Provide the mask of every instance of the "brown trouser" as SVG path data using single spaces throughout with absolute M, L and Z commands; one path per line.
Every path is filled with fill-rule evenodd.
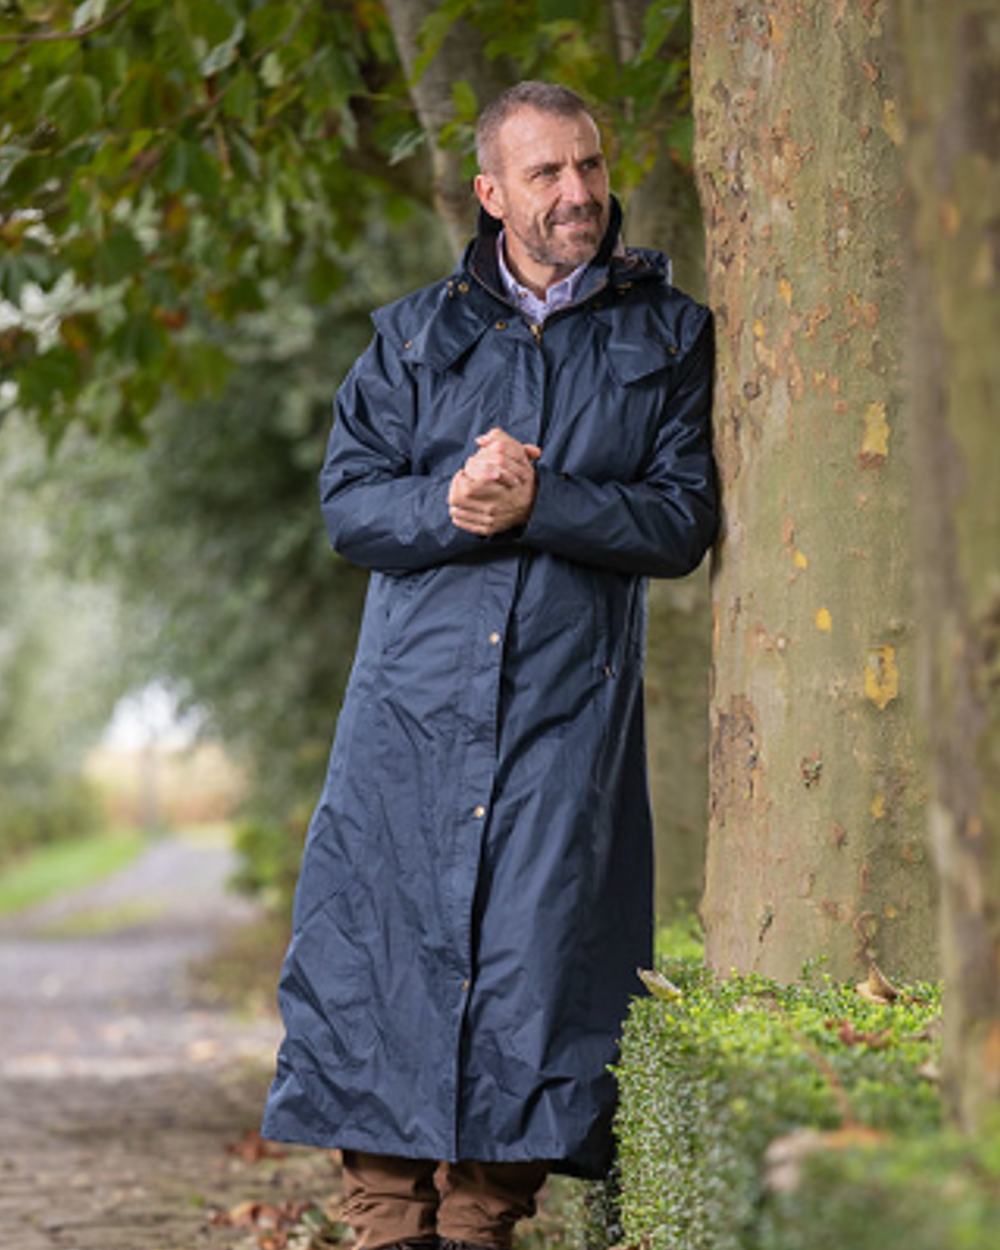
M 356 1232 L 355 1250 L 370 1250 L 410 1239 L 433 1241 L 435 1235 L 492 1250 L 509 1250 L 515 1222 L 535 1214 L 535 1196 L 550 1169 L 546 1162 L 484 1163 L 469 1161 L 446 1163 L 343 1150 L 344 1184 L 343 1218 Z

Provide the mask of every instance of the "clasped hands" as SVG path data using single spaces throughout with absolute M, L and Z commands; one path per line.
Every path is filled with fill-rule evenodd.
M 475 439 L 478 449 L 453 476 L 448 495 L 450 517 L 455 527 L 483 536 L 491 536 L 527 522 L 533 506 L 536 490 L 534 463 L 542 453 L 535 444 L 522 444 L 497 426 Z

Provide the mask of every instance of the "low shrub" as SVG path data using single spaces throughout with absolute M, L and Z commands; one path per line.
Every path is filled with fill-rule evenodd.
M 72 776 L 32 776 L 25 770 L 13 778 L 0 774 L 0 870 L 34 848 L 86 837 L 96 832 L 102 824 L 103 812 L 93 787 L 84 779 Z
M 666 1000 L 651 996 L 635 999 L 624 1030 L 619 1066 L 620 1105 L 616 1121 L 623 1241 L 647 1250 L 757 1250 L 762 1218 L 779 1163 L 764 1158 L 770 1144 L 806 1126 L 831 1135 L 820 1139 L 827 1146 L 884 1134 L 915 1136 L 936 1132 L 941 1122 L 940 1101 L 932 1076 L 939 1047 L 934 1022 L 940 1011 L 940 987 L 927 982 L 904 986 L 892 1005 L 871 1001 L 807 964 L 801 982 L 786 987 L 756 974 L 715 980 L 697 959 L 666 957 L 660 967 L 680 993 Z M 770 1223 L 768 1250 L 817 1243 L 777 1241 L 796 1220 L 790 1204 L 787 1221 Z M 793 1160 L 802 1138 L 794 1136 L 787 1140 Z
M 908 1250 L 995 1250 L 1000 1243 L 1000 1127 L 974 1140 L 961 1139 L 951 1130 L 898 1139 L 870 1148 L 815 1152 L 803 1161 L 800 1182 L 790 1190 L 770 1196 L 763 1208 L 752 1250 L 882 1250 L 901 1245 Z
M 235 831 L 235 847 L 239 856 L 239 865 L 231 879 L 232 886 L 239 891 L 257 898 L 275 913 L 290 913 L 294 891 L 302 854 L 302 839 L 280 824 L 260 819 L 248 819 L 239 824 Z

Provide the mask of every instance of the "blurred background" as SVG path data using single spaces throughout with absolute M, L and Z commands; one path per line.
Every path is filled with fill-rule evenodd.
M 672 251 L 678 284 L 701 293 L 701 236 L 692 177 L 687 5 L 538 0 L 527 3 L 257 3 L 247 0 L 120 4 L 43 2 L 0 5 L 0 368 L 0 485 L 6 508 L 0 543 L 0 886 L 18 906 L 47 892 L 42 864 L 61 882 L 63 850 L 80 873 L 100 872 L 156 833 L 198 827 L 232 831 L 240 887 L 285 910 L 310 807 L 318 791 L 352 647 L 365 578 L 327 551 L 314 487 L 337 383 L 368 339 L 371 308 L 448 271 L 472 227 L 473 122 L 483 102 L 518 77 L 553 77 L 581 91 L 603 123 L 617 191 L 628 204 L 630 238 Z M 669 864 L 660 910 L 698 898 L 703 815 L 705 642 L 687 640 L 699 660 L 650 672 L 654 755 L 684 752 L 693 766 L 659 800 Z M 696 582 L 662 592 L 654 618 L 676 634 L 704 632 L 704 587 Z
M 241 1227 L 253 1246 L 341 1244 L 329 1210 L 304 1225 L 303 1200 L 332 1192 L 331 1164 L 263 1145 L 255 1134 L 278 1035 L 274 1000 L 302 841 L 323 775 L 356 632 L 366 577 L 329 552 L 315 486 L 338 382 L 369 339 L 371 309 L 450 271 L 475 225 L 473 129 L 481 105 L 521 77 L 555 78 L 579 91 L 602 123 L 615 189 L 627 206 L 629 240 L 669 250 L 679 286 L 703 293 L 703 240 L 692 172 L 688 5 L 628 0 L 410 0 L 171 0 L 0 0 L 0 901 L 0 1017 L 3 1023 L 0 1195 L 18 1249 L 231 1245 Z M 700 894 L 706 781 L 707 591 L 704 574 L 655 592 L 649 697 L 663 915 L 685 914 Z M 559 1200 L 549 1224 L 520 1244 L 559 1245 Z

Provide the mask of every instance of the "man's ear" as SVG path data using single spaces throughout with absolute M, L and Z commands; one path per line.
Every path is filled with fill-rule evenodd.
M 487 173 L 478 173 L 474 180 L 474 191 L 483 209 L 490 215 L 498 219 L 503 219 L 503 196 L 497 180 L 494 176 Z

